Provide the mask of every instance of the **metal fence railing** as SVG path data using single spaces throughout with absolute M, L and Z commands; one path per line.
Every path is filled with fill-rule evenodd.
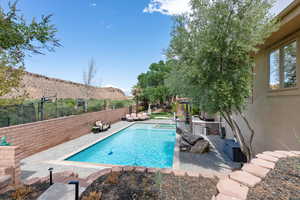
M 104 100 L 89 100 L 86 102 L 82 100 L 66 99 L 53 99 L 51 100 L 43 98 L 41 100 L 37 100 L 32 102 L 14 105 L 0 106 L 0 127 L 5 127 L 15 125 L 28 123 L 45 120 L 67 116 L 74 115 L 82 114 L 88 112 L 95 112 L 104 110 L 109 109 L 117 109 L 130 106 L 130 103 L 121 101 L 108 102 Z
M 182 120 L 178 119 L 176 121 L 176 126 L 180 129 L 184 131 L 198 136 L 205 135 L 220 135 L 224 134 L 222 131 L 222 130 L 224 126 L 224 122 L 214 121 L 205 121 L 198 119 L 199 120 L 192 118 L 189 122 L 188 124 L 186 120 Z
M 31 104 L 22 105 L 24 104 L 18 105 L 14 105 L 2 107 L 0 107 L 0 127 L 4 127 L 14 125 L 28 123 L 37 121 L 37 115 L 34 103 L 29 103 Z

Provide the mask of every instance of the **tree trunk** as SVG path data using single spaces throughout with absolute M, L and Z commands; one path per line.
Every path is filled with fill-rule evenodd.
M 229 112 L 223 112 L 225 113 L 221 113 L 221 114 L 230 127 L 234 135 L 238 141 L 240 145 L 241 149 L 241 150 L 245 155 L 247 158 L 248 163 L 251 160 L 252 156 L 251 152 L 250 147 L 246 144 L 245 139 L 238 124 L 237 123 L 232 117 L 231 113 Z
M 250 155 L 252 159 L 254 155 L 253 148 L 253 141 L 255 134 L 255 133 L 254 129 L 253 129 L 245 115 L 239 110 L 239 112 L 238 110 L 239 114 L 247 126 L 249 130 L 251 133 L 249 141 L 249 145 Z
M 151 115 L 152 111 L 151 113 L 151 103 L 149 103 L 148 108 L 148 115 Z
M 136 98 L 136 114 L 138 114 L 138 107 L 139 107 L 138 103 L 138 101 L 139 103 L 138 98 Z

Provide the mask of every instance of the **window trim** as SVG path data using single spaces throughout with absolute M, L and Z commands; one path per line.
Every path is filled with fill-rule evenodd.
M 300 41 L 299 36 L 296 36 L 291 39 L 281 42 L 275 46 L 274 46 L 267 51 L 267 61 L 268 71 L 267 69 L 268 79 L 267 77 L 268 82 L 267 83 L 268 91 L 272 93 L 276 92 L 280 92 L 297 90 L 299 87 L 299 77 L 300 53 Z M 296 84 L 294 87 L 290 87 L 286 88 L 284 86 L 284 56 L 283 51 L 284 47 L 289 45 L 293 43 L 294 42 L 296 42 Z M 270 71 L 271 71 L 270 58 L 271 53 L 272 53 L 277 50 L 279 50 L 279 76 L 279 88 L 273 90 L 270 86 L 270 80 L 271 76 Z

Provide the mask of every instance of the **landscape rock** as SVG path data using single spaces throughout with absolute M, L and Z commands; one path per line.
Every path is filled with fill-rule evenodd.
M 190 151 L 190 150 L 192 146 L 187 142 L 181 138 L 180 141 L 180 151 L 187 152 L 185 151 Z
M 190 152 L 193 153 L 197 153 L 201 154 L 209 152 L 210 146 L 209 147 L 209 142 L 205 140 L 199 140 L 193 147 L 192 145 Z
M 183 134 L 182 137 L 183 141 L 184 140 L 191 145 L 195 145 L 198 141 L 205 139 L 204 138 L 200 136 L 196 136 L 191 134 Z

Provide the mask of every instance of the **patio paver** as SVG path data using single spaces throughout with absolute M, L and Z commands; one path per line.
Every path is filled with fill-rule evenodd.
M 86 165 L 85 166 L 73 165 L 72 163 L 68 164 L 62 164 L 58 162 L 52 162 L 68 154 L 70 154 L 87 145 L 97 140 L 113 133 L 114 132 L 126 127 L 132 123 L 121 121 L 116 123 L 112 124 L 111 129 L 105 132 L 97 134 L 90 133 L 75 139 L 56 146 L 44 151 L 43 151 L 21 160 L 21 178 L 23 181 L 31 179 L 37 177 L 44 177 L 49 175 L 48 168 L 53 167 L 56 174 L 58 172 L 71 171 L 78 174 L 81 178 L 85 178 L 91 174 L 96 172 L 102 169 L 108 168 L 109 167 Z
M 215 199 L 216 200 L 241 200 L 241 199 L 230 196 L 229 196 L 222 194 L 218 194 Z
M 75 198 L 75 186 L 73 185 L 58 183 L 56 183 L 53 185 L 40 196 L 37 200 L 74 200 Z M 79 196 L 86 188 L 84 187 L 79 187 Z
M 246 200 L 247 196 L 247 195 L 249 188 L 243 185 L 238 183 L 238 182 L 231 180 L 229 178 L 227 179 L 220 180 L 218 184 L 217 183 L 217 188 L 219 192 L 220 193 L 224 195 L 233 197 L 238 199 L 245 200 Z
M 279 159 L 275 157 L 269 155 L 263 154 L 259 154 L 257 155 L 256 156 L 256 157 L 267 161 L 274 162 L 274 163 L 278 161 Z
M 253 187 L 262 180 L 260 179 L 262 178 L 259 178 L 251 174 L 244 171 L 237 171 L 233 172 L 229 175 L 230 179 L 231 179 L 238 182 L 248 186 Z
M 290 151 L 293 153 L 299 156 L 300 156 L 300 151 Z
M 252 158 L 251 163 L 265 168 L 271 169 L 274 169 L 275 167 L 275 163 L 267 161 L 257 158 L 253 159 Z
M 104 169 L 111 168 L 111 166 L 99 165 L 95 165 L 87 163 L 71 162 L 62 162 L 57 160 L 71 154 L 100 139 L 110 135 L 115 132 L 127 127 L 132 124 L 131 122 L 122 121 L 112 124 L 112 127 L 106 132 L 95 134 L 90 133 L 75 139 L 56 146 L 44 151 L 38 153 L 26 158 L 21 161 L 21 175 L 22 181 L 30 180 L 37 177 L 46 177 L 49 175 L 48 168 L 53 167 L 55 173 L 67 171 L 71 171 L 79 175 L 80 178 L 85 178 L 98 171 Z M 178 166 L 177 170 L 194 173 L 206 174 L 210 177 L 216 176 L 218 177 L 225 176 L 232 172 L 232 169 L 239 167 L 240 164 L 232 162 L 230 160 L 226 155 L 222 153 L 222 140 L 216 136 L 208 136 L 208 139 L 213 147 L 213 151 L 206 154 L 196 154 L 183 152 L 179 152 Z M 140 123 L 174 123 L 170 120 L 147 120 Z
M 271 170 L 255 165 L 250 163 L 249 164 L 245 164 L 242 169 L 242 170 L 252 174 L 261 178 L 262 178 L 266 177 L 267 173 Z
M 295 154 L 291 152 L 285 151 L 275 151 L 275 153 L 285 154 L 286 155 L 290 157 L 295 156 Z
M 278 158 L 284 158 L 288 156 L 285 154 L 273 152 L 267 151 L 262 153 L 268 155 Z

